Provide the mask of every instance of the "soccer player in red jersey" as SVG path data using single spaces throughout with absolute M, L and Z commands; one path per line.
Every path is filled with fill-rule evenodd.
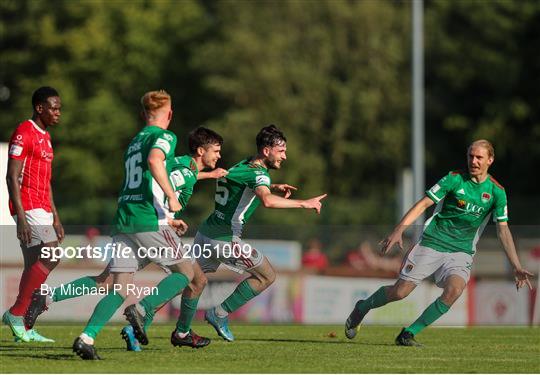
M 42 247 L 55 246 L 64 239 L 64 231 L 54 204 L 51 186 L 51 172 L 53 153 L 50 135 L 47 131 L 48 127 L 59 123 L 61 112 L 61 101 L 57 91 L 50 87 L 41 87 L 34 92 L 32 98 L 33 113 L 32 118 L 19 124 L 11 137 L 9 145 L 8 171 L 6 177 L 10 200 L 9 202 L 10 212 L 17 224 L 17 236 L 20 242 L 24 260 L 24 270 L 20 281 L 18 297 L 14 305 L 4 313 L 2 320 L 11 328 L 16 341 L 24 341 L 49 342 L 54 341 L 39 335 L 31 326 L 25 326 L 24 317 L 31 300 L 32 292 L 40 286 L 58 263 L 42 256 Z

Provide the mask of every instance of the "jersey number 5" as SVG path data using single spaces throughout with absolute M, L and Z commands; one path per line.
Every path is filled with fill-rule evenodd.
M 139 153 L 133 154 L 130 158 L 126 160 L 125 164 L 126 172 L 126 182 L 124 188 L 135 189 L 141 185 L 142 181 L 142 176 L 143 172 L 140 165 L 142 161 L 142 155 L 139 151 Z
M 229 194 L 229 192 L 226 186 L 220 185 L 219 181 L 218 180 L 216 188 L 215 201 L 219 204 L 223 206 L 225 206 L 228 200 Z

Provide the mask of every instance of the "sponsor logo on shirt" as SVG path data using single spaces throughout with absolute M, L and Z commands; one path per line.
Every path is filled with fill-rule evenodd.
M 22 153 L 23 149 L 24 148 L 18 145 L 13 144 L 10 149 L 9 151 L 9 155 L 16 156 L 20 156 Z
M 173 136 L 167 133 L 166 132 L 163 136 L 163 138 L 167 140 L 167 141 L 171 141 L 173 140 Z
M 485 192 L 483 192 L 481 198 L 483 203 L 487 203 L 490 200 L 491 196 L 489 193 Z
M 429 190 L 434 194 L 439 190 L 440 190 L 440 185 L 436 184 Z
M 463 210 L 467 213 L 470 213 L 476 216 L 479 216 L 484 212 L 485 208 L 481 207 L 469 202 L 467 202 L 464 200 L 458 200 L 457 202 L 457 206 L 458 208 Z
M 41 154 L 41 158 L 46 160 L 48 161 L 52 160 L 53 156 L 53 153 L 42 150 Z

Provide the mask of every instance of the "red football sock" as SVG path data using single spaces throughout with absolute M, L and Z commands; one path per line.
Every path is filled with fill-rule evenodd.
M 34 290 L 41 287 L 41 285 L 47 278 L 50 271 L 38 260 L 29 268 L 24 271 L 22 275 L 19 287 L 19 293 L 16 302 L 10 309 L 10 313 L 16 316 L 24 316 L 30 304 L 32 295 Z

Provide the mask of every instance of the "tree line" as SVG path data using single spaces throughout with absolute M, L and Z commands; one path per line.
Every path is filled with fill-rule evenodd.
M 31 115 L 31 92 L 40 85 L 51 85 L 60 91 L 64 107 L 61 124 L 51 131 L 55 150 L 53 175 L 57 206 L 66 224 L 109 224 L 116 207 L 116 197 L 123 178 L 123 151 L 141 125 L 139 99 L 146 90 L 165 88 L 173 97 L 174 118 L 171 128 L 178 136 L 177 154 L 187 153 L 186 134 L 201 124 L 219 132 L 225 137 L 221 166 L 226 167 L 255 152 L 255 135 L 261 127 L 274 122 L 288 137 L 288 160 L 272 179 L 299 186 L 298 196 L 305 197 L 325 192 L 329 194 L 321 217 L 303 212 L 267 210 L 253 217 L 257 223 L 383 224 L 396 220 L 396 181 L 402 169 L 410 165 L 411 5 L 409 1 L 369 0 L 193 1 L 30 1 L 3 0 L 0 4 L 1 48 L 0 85 L 11 93 L 0 97 L 2 141 L 7 141 L 15 125 Z M 465 166 L 465 147 L 475 138 L 489 138 L 495 145 L 497 159 L 492 173 L 507 189 L 514 223 L 538 224 L 540 215 L 529 208 L 540 201 L 534 172 L 540 159 L 539 79 L 540 3 L 536 1 L 425 1 L 426 131 L 427 185 L 432 184 L 449 170 Z M 187 218 L 196 225 L 213 209 L 213 182 L 202 182 L 188 207 Z

